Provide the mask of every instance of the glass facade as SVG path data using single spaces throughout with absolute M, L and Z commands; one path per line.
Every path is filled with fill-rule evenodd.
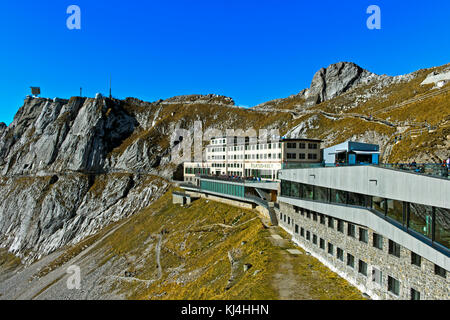
M 450 209 L 435 208 L 435 241 L 444 246 L 450 249 Z
M 331 195 L 330 198 L 331 203 L 346 204 L 347 200 L 347 192 L 333 189 L 331 189 L 330 194 Z
M 398 222 L 402 224 L 406 224 L 406 214 L 404 214 L 405 206 L 404 208 L 403 201 L 401 201 L 388 199 L 386 200 L 387 208 L 387 216 Z
M 433 211 L 432 207 L 419 204 L 415 204 L 411 203 L 410 206 L 409 224 L 409 228 L 431 239 L 432 231 L 432 221 Z
M 330 189 L 322 187 L 315 186 L 314 195 L 314 200 L 320 201 L 323 202 L 328 202 L 329 198 L 329 194 L 328 194 Z
M 214 192 L 244 198 L 245 194 L 245 189 L 243 185 L 238 185 L 223 183 L 215 181 L 213 181 L 201 180 L 201 186 L 200 186 L 202 190 Z
M 281 196 L 290 197 L 327 203 L 355 206 L 368 209 L 392 222 L 396 222 L 406 230 L 421 235 L 431 241 L 440 245 L 439 248 L 445 247 L 446 249 L 450 248 L 450 209 L 434 207 L 415 203 L 410 203 L 402 201 L 367 195 L 306 184 L 282 180 L 281 183 Z M 324 225 L 324 219 L 321 214 L 320 221 Z
M 378 197 L 372 197 L 372 207 L 371 205 L 372 210 L 373 210 L 384 215 L 385 215 L 385 210 L 386 206 L 385 201 L 386 199 Z

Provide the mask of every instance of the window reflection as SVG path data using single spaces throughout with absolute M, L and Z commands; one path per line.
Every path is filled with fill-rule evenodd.
M 424 205 L 412 203 L 410 205 L 410 209 L 409 228 L 431 239 L 432 225 L 432 207 Z
M 403 218 L 404 214 L 403 213 L 403 201 L 393 200 L 388 199 L 387 202 L 387 215 L 391 218 L 403 224 L 404 219 Z
M 331 202 L 335 203 L 346 204 L 347 200 L 347 193 L 344 191 L 331 189 L 331 194 L 330 199 L 331 197 Z
M 435 241 L 447 247 L 448 248 L 450 248 L 450 209 L 439 208 L 435 208 Z
M 374 196 L 373 198 L 372 196 L 372 209 L 384 215 L 385 213 L 385 209 L 386 205 L 385 201 L 386 199 Z

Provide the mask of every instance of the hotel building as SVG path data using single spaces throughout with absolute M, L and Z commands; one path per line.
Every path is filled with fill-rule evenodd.
M 254 163 L 271 163 L 279 165 L 270 169 L 279 171 L 266 176 L 276 180 L 230 179 L 223 174 L 241 173 L 244 177 L 262 175 L 265 171 L 254 172 L 250 169 L 254 159 L 248 155 L 258 154 L 259 159 L 266 149 L 260 146 L 256 150 L 244 145 L 244 159 L 234 159 L 235 149 L 220 148 L 223 162 L 210 158 L 208 176 L 197 176 L 197 182 L 181 185 L 186 194 L 253 208 L 269 218 L 273 225 L 278 225 L 290 234 L 294 242 L 373 299 L 396 299 L 411 300 L 450 299 L 450 181 L 447 168 L 440 165 L 421 165 L 416 168 L 395 167 L 378 163 L 379 146 L 350 143 L 325 149 L 322 153 L 337 158 L 319 163 L 304 163 L 291 157 L 295 153 L 313 153 L 308 150 L 315 150 L 311 143 L 320 144 L 319 140 L 285 140 L 271 146 L 271 150 L 280 150 L 280 158 L 275 161 L 262 161 Z M 211 145 L 226 145 L 227 139 Z M 217 163 L 226 163 L 215 172 Z M 243 163 L 242 167 L 228 166 L 236 163 Z M 207 155 L 212 156 L 217 152 L 209 151 Z
M 248 137 L 243 138 L 235 137 L 216 137 L 211 139 L 209 144 L 206 148 L 205 156 L 206 158 L 204 162 L 188 162 L 184 163 L 184 182 L 197 183 L 196 176 L 203 175 L 228 176 L 233 176 L 245 178 L 259 178 L 263 180 L 277 180 L 277 172 L 282 169 L 283 164 L 316 163 L 321 163 L 321 151 L 320 146 L 321 140 L 309 139 L 286 139 L 282 138 L 271 141 L 253 141 Z

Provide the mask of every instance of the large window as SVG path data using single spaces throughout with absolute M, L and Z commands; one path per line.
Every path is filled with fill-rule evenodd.
M 330 194 L 330 198 L 332 203 L 345 204 L 347 203 L 347 192 L 333 189 L 331 189 Z
M 281 183 L 281 192 L 282 196 L 290 196 L 290 186 L 291 182 L 287 180 L 282 180 Z
M 414 203 L 410 203 L 402 201 L 367 195 L 300 183 L 282 180 L 281 185 L 281 195 L 283 196 L 316 201 L 356 206 L 358 207 L 369 208 L 373 211 L 385 217 L 390 221 L 395 220 L 409 230 L 413 231 L 433 241 L 435 245 L 441 245 L 450 249 L 450 209 L 444 208 L 440 208 Z M 242 196 L 240 190 L 230 194 Z M 320 223 L 325 224 L 324 218 L 321 214 L 320 219 Z M 338 231 L 343 230 L 338 224 Z
M 312 200 L 314 199 L 313 193 L 313 189 L 314 189 L 312 185 L 303 185 L 304 187 L 304 192 L 303 196 L 305 199 Z
M 351 205 L 363 207 L 367 206 L 366 205 L 366 196 L 362 194 L 349 192 L 348 195 L 348 204 Z
M 432 229 L 432 211 L 433 211 L 431 206 L 422 205 L 420 204 L 410 203 L 410 211 L 409 224 L 409 228 L 431 239 Z
M 320 187 L 316 186 L 314 192 L 314 200 L 320 201 L 323 202 L 328 202 L 329 196 L 328 197 L 329 190 L 328 188 Z
M 385 202 L 386 199 L 378 197 L 372 197 L 372 209 L 384 215 L 385 215 L 385 210 L 386 206 Z
M 401 201 L 387 199 L 387 216 L 388 216 L 396 221 L 401 222 L 403 225 L 406 219 L 404 219 L 405 214 L 404 213 L 403 202 Z
M 447 247 L 448 248 L 450 248 L 450 209 L 439 208 L 435 208 L 435 241 Z
M 294 182 L 291 182 L 290 187 L 290 196 L 293 197 L 298 197 L 299 195 L 299 184 Z

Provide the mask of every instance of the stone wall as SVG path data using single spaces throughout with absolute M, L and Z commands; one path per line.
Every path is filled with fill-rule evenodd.
M 309 252 L 332 270 L 337 273 L 359 289 L 374 299 L 402 299 L 407 300 L 411 299 L 411 287 L 420 293 L 420 299 L 441 299 L 446 300 L 450 298 L 449 294 L 450 282 L 447 270 L 445 278 L 435 274 L 435 265 L 422 257 L 420 267 L 411 263 L 411 251 L 400 246 L 400 258 L 389 253 L 389 239 L 383 236 L 383 245 L 381 250 L 373 246 L 373 230 L 355 224 L 355 237 L 348 236 L 348 221 L 343 221 L 343 232 L 337 231 L 337 219 L 332 218 L 332 228 L 328 226 L 330 216 L 324 216 L 324 224 L 321 223 L 320 216 L 317 212 L 317 220 L 313 221 L 313 215 L 310 211 L 310 218 L 307 217 L 307 211 L 300 208 L 296 210 L 294 206 L 280 202 L 280 207 L 278 211 L 279 225 L 292 235 L 293 241 Z M 388 275 L 400 282 L 398 295 L 388 291 Z M 367 277 L 358 271 L 359 259 L 367 263 Z M 373 276 L 374 267 L 382 272 L 381 285 L 374 281 Z M 368 231 L 367 243 L 359 240 L 361 228 Z M 348 258 L 347 254 L 351 254 L 354 258 L 354 267 L 347 266 Z M 343 249 L 343 262 L 337 256 L 337 248 Z M 328 254 L 328 242 L 333 245 L 333 254 Z M 324 239 L 325 245 L 324 249 L 320 248 L 320 239 Z M 317 238 L 317 244 L 312 243 L 314 234 Z M 306 240 L 307 232 L 310 232 L 310 240 Z M 301 233 L 301 227 L 304 231 L 303 237 Z

